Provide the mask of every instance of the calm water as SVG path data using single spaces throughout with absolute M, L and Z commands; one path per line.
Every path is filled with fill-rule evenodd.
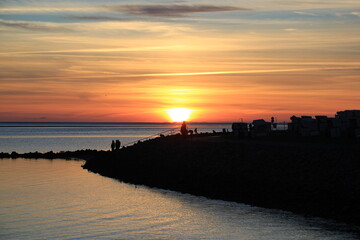
M 0 239 L 241 239 L 250 239 L 254 240 L 273 239 L 357 239 L 355 232 L 359 230 L 318 219 L 306 219 L 292 214 L 279 211 L 263 209 L 235 203 L 211 200 L 158 189 L 153 189 L 126 184 L 85 171 L 81 167 L 82 162 L 59 160 L 48 160 L 2 159 L 0 163 Z M 112 139 L 121 139 L 122 145 L 172 129 L 180 127 L 174 124 L 105 123 L 0 123 L 0 152 L 35 152 L 60 151 L 84 149 L 108 149 Z M 189 124 L 189 128 L 204 132 L 220 131 L 224 128 L 231 129 L 231 124 Z
M 71 150 L 90 149 L 104 150 L 110 148 L 111 141 L 114 139 L 119 139 L 123 145 L 154 135 L 159 137 L 159 133 L 172 129 L 179 130 L 180 124 L 162 123 L 0 123 L 0 152 L 10 152 L 15 151 L 19 153 L 32 152 L 36 151 L 43 152 L 53 151 L 55 152 Z M 231 130 L 231 123 L 201 123 L 199 124 L 189 124 L 188 127 L 192 129 L 197 128 L 199 132 L 205 132 L 220 131 L 224 128 Z
M 2 159 L 0 163 L 0 239 L 221 239 L 252 240 L 312 240 L 316 239 L 333 240 L 358 239 L 354 233 L 342 226 L 319 219 L 307 219 L 288 213 L 260 208 L 229 202 L 219 201 L 168 191 L 126 184 L 85 171 L 81 167 L 82 162 L 59 160 L 48 160 Z

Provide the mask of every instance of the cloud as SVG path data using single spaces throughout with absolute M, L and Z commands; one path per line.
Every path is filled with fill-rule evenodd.
M 152 77 L 165 76 L 185 76 L 218 75 L 229 75 L 248 74 L 269 73 L 295 72 L 314 71 L 359 71 L 360 69 L 355 67 L 308 67 L 304 68 L 298 68 L 276 69 L 265 69 L 251 70 L 229 71 L 204 72 L 190 72 L 184 73 L 186 72 L 180 73 L 154 73 L 142 74 L 128 75 L 131 76 L 148 76 Z
M 0 26 L 14 28 L 18 28 L 26 30 L 41 31 L 71 31 L 71 29 L 52 23 L 37 22 L 25 21 L 16 21 L 6 20 L 0 19 Z
M 7 28 L 12 29 L 17 29 L 31 31 L 44 32 L 79 33 L 86 33 L 103 32 L 107 34 L 111 31 L 111 33 L 116 33 L 120 31 L 125 32 L 128 34 L 139 34 L 137 33 L 149 34 L 158 33 L 172 35 L 187 32 L 194 32 L 194 29 L 183 24 L 168 24 L 158 21 L 150 21 L 152 20 L 143 21 L 136 19 L 122 19 L 112 20 L 109 18 L 105 18 L 94 16 L 95 17 L 89 16 L 85 19 L 99 19 L 99 21 L 88 22 L 90 21 L 70 23 L 47 22 L 29 21 L 17 21 L 0 19 L 0 31 Z
M 169 45 L 167 46 L 159 46 L 143 47 L 139 47 L 117 48 L 110 48 L 88 49 L 75 49 L 61 50 L 39 51 L 34 51 L 12 52 L 1 52 L 0 55 L 5 55 L 26 54 L 66 54 L 87 53 L 102 53 L 123 52 L 137 52 L 154 51 L 163 50 L 174 49 L 182 46 L 180 45 Z
M 297 31 L 297 29 L 292 28 L 288 28 L 286 29 L 282 29 L 285 31 L 289 31 L 289 32 L 293 31 Z
M 92 12 L 97 11 L 100 9 L 96 7 L 90 8 L 83 7 L 75 8 L 63 8 L 43 7 L 35 7 L 37 8 L 31 7 L 17 7 L 15 8 L 0 8 L 0 13 L 7 14 L 13 14 L 18 13 L 16 14 L 23 13 L 48 13 L 67 12 Z
M 125 18 L 110 17 L 106 16 L 71 16 L 67 18 L 69 19 L 80 20 L 101 21 L 131 21 L 131 19 Z
M 177 4 L 173 5 L 137 5 L 115 6 L 110 6 L 108 7 L 111 11 L 122 12 L 134 15 L 143 15 L 161 17 L 180 17 L 184 16 L 188 14 L 197 13 L 222 12 L 227 11 L 244 11 L 252 9 L 234 7 L 230 6 L 225 6 L 203 5 L 180 5 Z
M 316 14 L 307 12 L 299 11 L 294 11 L 295 14 L 303 15 L 310 16 L 319 16 Z
M 359 16 L 360 18 L 360 12 L 351 12 L 352 15 Z
M 294 0 L 290 1 L 286 0 L 287 1 L 281 1 L 281 4 L 286 5 L 306 6 L 322 6 L 341 5 L 349 5 L 356 4 L 356 1 L 352 0 L 342 1 L 337 0 L 327 1 L 303 1 L 305 0 L 298 1 Z

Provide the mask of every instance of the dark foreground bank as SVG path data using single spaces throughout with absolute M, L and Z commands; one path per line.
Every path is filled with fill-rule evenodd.
M 358 144 L 348 143 L 292 142 L 261 140 L 235 140 L 231 137 L 221 136 L 202 136 L 184 138 L 180 136 L 171 136 L 151 140 L 127 147 L 115 152 L 96 151 L 88 150 L 72 152 L 56 153 L 47 153 L 50 157 L 38 154 L 37 158 L 82 158 L 87 160 L 83 168 L 102 175 L 118 179 L 122 181 L 178 191 L 198 195 L 206 196 L 210 198 L 236 201 L 264 207 L 283 209 L 307 215 L 325 217 L 344 222 L 360 225 L 360 150 Z M 30 153 L 19 157 L 28 157 L 35 158 Z
M 357 144 L 311 143 L 296 143 L 253 140 L 241 140 L 237 141 L 216 137 L 185 139 L 180 136 L 160 138 L 132 146 L 96 159 L 88 160 L 84 166 L 88 170 L 127 182 L 146 185 L 220 199 L 241 202 L 266 207 L 283 209 L 307 215 L 324 217 L 355 224 L 360 225 L 360 152 Z

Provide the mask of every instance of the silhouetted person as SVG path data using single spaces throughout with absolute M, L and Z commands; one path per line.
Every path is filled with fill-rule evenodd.
M 252 136 L 254 128 L 254 125 L 251 123 L 249 123 L 249 130 L 250 136 Z
M 111 145 L 111 151 L 114 151 L 115 147 L 115 143 L 113 139 Z
M 187 122 L 183 121 L 180 131 L 183 136 L 185 136 L 189 133 L 188 132 L 187 128 L 186 123 Z
M 275 122 L 275 118 L 273 117 L 271 117 L 271 123 L 273 127 L 273 128 L 277 128 L 277 124 Z
M 116 146 L 116 150 L 119 150 L 120 148 L 121 142 L 118 140 L 116 140 L 116 144 L 115 144 Z
M 291 118 L 290 116 L 290 119 L 292 122 L 296 122 L 295 121 L 297 118 L 294 114 Z
M 198 134 L 197 129 L 196 127 L 194 130 L 195 135 L 196 134 Z
M 190 130 L 188 131 L 190 135 L 193 135 L 193 130 Z

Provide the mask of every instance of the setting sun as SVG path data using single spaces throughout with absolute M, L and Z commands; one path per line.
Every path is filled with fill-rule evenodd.
M 189 118 L 193 110 L 186 108 L 172 108 L 167 110 L 168 114 L 172 121 L 177 122 L 187 121 Z

